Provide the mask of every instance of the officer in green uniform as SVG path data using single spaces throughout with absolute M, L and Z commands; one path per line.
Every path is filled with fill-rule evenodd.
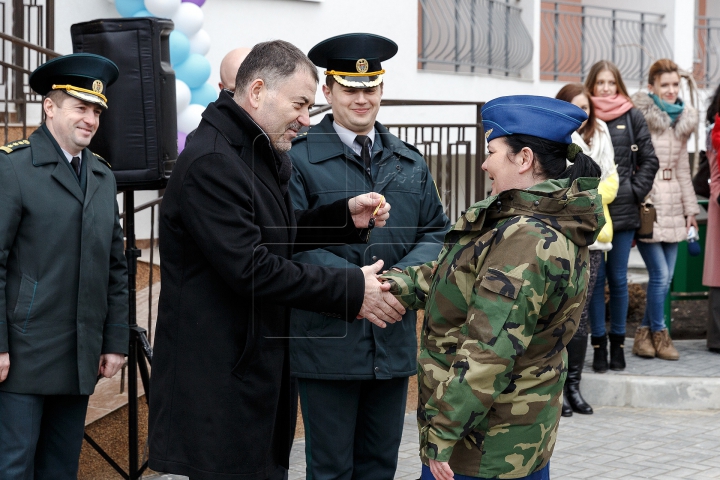
M 549 462 L 557 438 L 567 366 L 566 346 L 577 328 L 587 292 L 589 248 L 605 223 L 598 188 L 600 168 L 571 141 L 571 135 L 588 116 L 570 103 L 545 97 L 513 96 L 494 99 L 483 107 L 482 120 L 488 142 L 488 156 L 482 166 L 492 181 L 492 196 L 471 206 L 445 237 L 445 246 L 436 261 L 406 269 L 404 273 L 390 272 L 384 277 L 393 283 L 391 290 L 407 308 L 425 309 L 418 373 L 418 419 L 423 480 L 463 480 L 509 478 L 520 480 L 549 480 Z M 566 168 L 566 159 L 575 163 Z
M 118 78 L 118 66 L 104 57 L 88 54 L 74 54 L 54 59 L 37 68 L 30 76 L 30 87 L 42 96 L 46 121 L 27 139 L 0 147 L 0 310 L 4 313 L 0 320 L 0 477 L 11 479 L 76 479 L 88 399 L 93 392 L 98 376 L 111 377 L 121 368 L 129 344 L 127 270 L 117 204 L 115 178 L 107 163 L 86 148 L 98 128 L 100 114 L 108 107 L 104 89 Z
M 295 141 L 290 151 L 293 167 L 290 191 L 296 209 L 314 208 L 367 191 L 379 192 L 392 206 L 392 218 L 386 228 L 372 230 L 367 245 L 335 246 L 299 254 L 294 257 L 297 261 L 332 267 L 364 266 L 382 259 L 386 268 L 400 268 L 436 259 L 444 235 L 450 226 L 424 158 L 415 147 L 401 141 L 376 120 L 382 95 L 384 71 L 380 62 L 390 59 L 397 51 L 397 45 L 389 39 L 375 35 L 358 33 L 330 38 L 316 45 L 307 55 L 315 64 L 327 70 L 323 93 L 334 111 Z M 360 322 L 344 323 L 318 313 L 293 310 L 290 349 L 292 374 L 298 378 L 306 439 L 307 479 L 392 479 L 395 473 L 405 411 L 408 378 L 416 373 L 416 312 L 407 312 L 401 321 L 382 329 Z

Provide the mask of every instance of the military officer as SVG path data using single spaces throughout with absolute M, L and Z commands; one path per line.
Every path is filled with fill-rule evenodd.
M 37 68 L 30 76 L 30 87 L 44 97 L 42 105 L 47 120 L 27 139 L 0 147 L 0 312 L 0 455 L 0 476 L 4 479 L 76 479 L 89 394 L 93 393 L 98 376 L 112 377 L 122 365 L 129 344 L 127 270 L 123 249 L 123 234 L 119 223 L 115 178 L 107 163 L 87 148 L 98 127 L 100 114 L 107 108 L 106 88 L 118 78 L 118 67 L 105 57 L 89 54 L 74 54 L 53 59 Z
M 436 258 L 449 225 L 432 178 L 423 157 L 415 147 L 401 141 L 376 120 L 382 98 L 384 73 L 381 63 L 394 56 L 398 48 L 393 41 L 377 35 L 355 33 L 329 38 L 312 48 L 308 56 L 318 67 L 325 67 L 326 82 L 322 90 L 333 112 L 295 141 L 290 151 L 293 164 L 291 195 L 296 209 L 314 208 L 331 203 L 345 196 L 370 191 L 381 193 L 393 206 L 393 217 L 387 228 L 372 231 L 367 245 L 334 246 L 295 255 L 297 261 L 333 267 L 360 266 L 382 259 L 386 267 L 399 269 Z M 383 330 L 362 322 L 349 324 L 337 322 L 319 313 L 295 310 L 291 323 L 291 372 L 298 378 L 306 439 L 307 479 L 390 479 L 394 477 L 402 431 L 409 376 L 416 374 L 416 312 L 406 312 L 403 320 Z
M 471 206 L 445 237 L 445 246 L 436 261 L 385 275 L 394 284 L 391 290 L 407 308 L 425 308 L 418 372 L 418 420 L 423 480 L 465 480 L 499 478 L 523 480 L 549 480 L 549 462 L 555 444 L 560 417 L 567 358 L 565 347 L 577 328 L 587 292 L 589 249 L 605 222 L 597 186 L 601 169 L 571 141 L 571 135 L 588 116 L 578 107 L 556 99 L 530 96 L 511 96 L 494 99 L 483 107 L 482 118 L 489 153 L 482 167 L 492 181 L 492 196 Z M 574 163 L 566 169 L 566 159 Z

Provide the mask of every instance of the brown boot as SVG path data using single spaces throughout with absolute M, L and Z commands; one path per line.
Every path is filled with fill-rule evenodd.
M 655 358 L 656 352 L 651 335 L 649 327 L 639 327 L 636 331 L 632 353 L 638 356 L 646 358 Z
M 655 349 L 657 358 L 668 360 L 679 360 L 679 354 L 672 342 L 667 329 L 664 329 L 660 331 L 652 333 L 652 339 Z

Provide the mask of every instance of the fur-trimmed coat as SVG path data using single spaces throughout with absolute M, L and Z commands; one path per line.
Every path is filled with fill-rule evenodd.
M 698 121 L 698 111 L 688 104 L 672 126 L 669 115 L 661 110 L 647 93 L 639 92 L 632 97 L 633 104 L 643 113 L 650 131 L 653 145 L 659 162 L 659 167 L 649 199 L 656 209 L 657 219 L 653 226 L 653 239 L 643 240 L 650 243 L 657 242 L 679 242 L 687 239 L 686 216 L 699 214 L 699 208 L 692 184 L 687 145 L 688 139 L 697 127 Z

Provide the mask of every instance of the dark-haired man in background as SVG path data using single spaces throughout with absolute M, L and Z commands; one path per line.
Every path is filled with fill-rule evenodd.
M 180 156 L 164 195 L 160 223 L 162 287 L 156 333 L 150 403 L 150 467 L 158 471 L 183 474 L 195 479 L 250 480 L 282 479 L 286 475 L 295 420 L 297 394 L 290 381 L 287 353 L 290 307 L 321 311 L 343 319 L 366 318 L 379 328 L 399 320 L 404 311 L 375 277 L 383 262 L 361 268 L 328 268 L 291 261 L 294 251 L 330 244 L 356 243 L 368 238 L 368 230 L 385 224 L 390 206 L 376 192 L 343 199 L 314 210 L 294 211 L 287 189 L 292 168 L 286 152 L 300 127 L 309 125 L 309 109 L 314 102 L 318 78 L 314 65 L 300 50 L 283 40 L 257 44 L 244 60 L 237 73 L 234 97 L 224 89 L 216 102 L 208 106 L 194 138 Z

